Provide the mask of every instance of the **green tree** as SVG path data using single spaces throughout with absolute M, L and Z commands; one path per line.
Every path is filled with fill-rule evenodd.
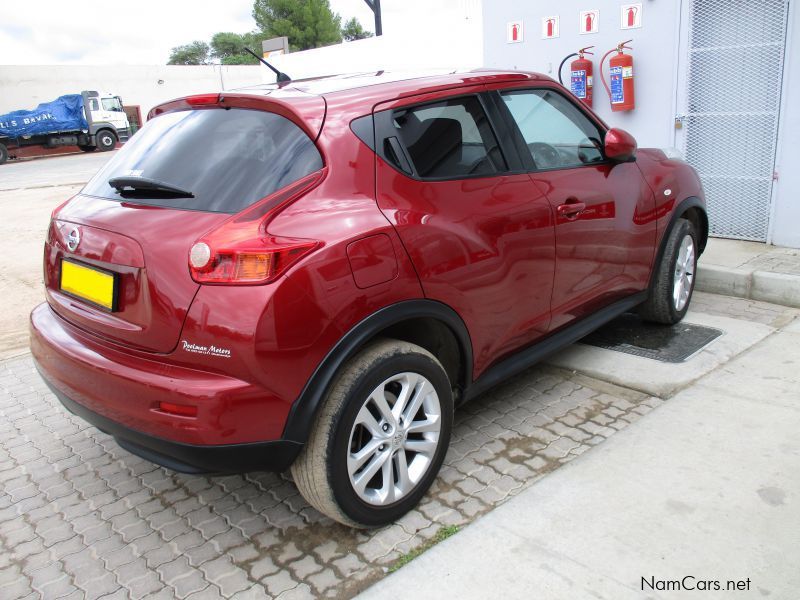
M 209 59 L 210 49 L 208 44 L 202 41 L 195 41 L 188 44 L 179 46 L 172 48 L 168 64 L 171 65 L 203 65 L 209 63 Z
M 261 31 L 269 38 L 274 37 L 287 36 L 292 50 L 305 50 L 342 42 L 341 17 L 331 11 L 329 0 L 255 0 L 252 14 Z
M 244 48 L 249 48 L 258 54 L 262 53 L 261 43 L 263 39 L 268 39 L 269 36 L 259 32 L 255 32 L 240 34 L 229 32 L 219 32 L 212 37 L 211 44 L 211 52 L 213 57 L 219 60 L 221 64 L 230 65 L 257 64 L 259 61 L 254 57 L 246 52 Z
M 349 19 L 341 29 L 341 34 L 345 41 L 350 41 L 363 39 L 374 36 L 372 32 L 365 30 L 356 18 Z

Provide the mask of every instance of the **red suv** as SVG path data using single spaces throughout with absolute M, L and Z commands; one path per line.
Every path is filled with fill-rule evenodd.
M 334 519 L 357 527 L 389 523 L 415 506 L 435 478 L 447 450 L 454 408 L 628 310 L 637 309 L 646 320 L 674 324 L 685 315 L 692 292 L 697 257 L 707 242 L 707 218 L 700 181 L 691 167 L 656 150 L 638 150 L 631 135 L 609 127 L 550 78 L 530 73 L 483 71 L 403 79 L 385 73 L 317 79 L 179 99 L 152 109 L 148 124 L 73 198 L 54 211 L 44 250 L 46 300 L 31 315 L 32 353 L 42 374 L 66 408 L 111 435 L 127 450 L 172 469 L 189 473 L 291 468 L 297 486 L 312 505 Z

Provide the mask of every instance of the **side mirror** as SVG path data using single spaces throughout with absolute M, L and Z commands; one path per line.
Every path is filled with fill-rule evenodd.
M 634 137 L 626 131 L 616 128 L 611 128 L 606 133 L 604 147 L 604 151 L 606 158 L 618 162 L 634 162 L 637 148 L 637 143 Z

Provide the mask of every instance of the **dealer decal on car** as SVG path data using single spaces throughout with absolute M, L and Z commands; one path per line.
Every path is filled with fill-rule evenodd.
M 182 340 L 183 351 L 199 354 L 215 356 L 225 358 L 231 358 L 231 349 L 220 348 L 213 345 L 205 346 L 194 344 L 185 340 Z

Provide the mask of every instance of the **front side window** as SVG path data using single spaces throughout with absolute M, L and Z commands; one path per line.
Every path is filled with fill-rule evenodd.
M 505 104 L 518 127 L 531 154 L 532 159 L 537 169 L 552 169 L 576 167 L 603 161 L 602 144 L 602 135 L 597 126 L 566 98 L 557 92 L 541 89 L 508 92 L 501 95 Z
M 453 179 L 477 176 L 489 176 L 505 170 L 506 165 L 485 113 L 477 97 L 464 97 L 408 109 L 395 110 L 392 115 L 392 126 L 396 133 L 396 137 L 402 144 L 417 176 L 426 179 Z

